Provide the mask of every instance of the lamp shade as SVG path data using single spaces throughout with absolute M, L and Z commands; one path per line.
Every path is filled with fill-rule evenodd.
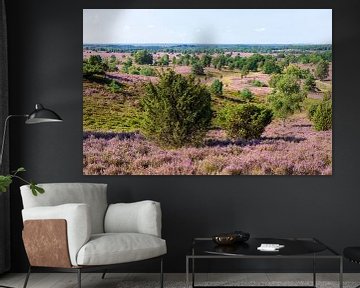
M 24 122 L 27 124 L 34 124 L 50 122 L 61 122 L 63 121 L 61 117 L 58 114 L 51 110 L 43 107 L 44 106 L 40 104 L 36 104 L 35 106 L 35 110 L 29 114 L 26 121 Z

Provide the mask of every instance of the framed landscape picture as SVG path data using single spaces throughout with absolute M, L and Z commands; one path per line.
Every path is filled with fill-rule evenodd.
M 88 175 L 332 175 L 332 9 L 83 9 L 83 174 Z

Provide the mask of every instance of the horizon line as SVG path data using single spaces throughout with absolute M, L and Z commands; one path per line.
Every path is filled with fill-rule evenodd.
M 202 43 L 192 43 L 188 42 L 178 43 L 165 42 L 163 43 L 83 43 L 83 45 L 135 45 L 144 45 L 142 46 L 149 45 L 154 45 L 152 46 L 159 45 L 204 45 L 202 46 L 211 45 L 260 45 L 258 46 L 265 45 L 284 45 L 282 46 L 289 45 L 332 45 L 332 43 L 206 43 L 208 44 Z

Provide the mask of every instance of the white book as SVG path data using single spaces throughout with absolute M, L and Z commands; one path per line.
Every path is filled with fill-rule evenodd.
M 269 252 L 275 251 L 275 252 L 284 247 L 284 245 L 277 244 L 273 244 L 263 243 L 258 247 L 257 248 L 258 250 L 263 251 L 271 251 Z

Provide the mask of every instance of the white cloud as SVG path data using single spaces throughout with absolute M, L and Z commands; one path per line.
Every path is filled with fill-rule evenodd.
M 259 32 L 263 32 L 267 29 L 265 27 L 262 27 L 254 29 L 254 31 Z
M 131 26 L 127 25 L 126 25 L 123 27 L 123 31 L 129 31 L 131 28 Z
M 156 26 L 152 24 L 150 24 L 146 26 L 148 27 L 146 28 L 152 29 L 156 28 Z

